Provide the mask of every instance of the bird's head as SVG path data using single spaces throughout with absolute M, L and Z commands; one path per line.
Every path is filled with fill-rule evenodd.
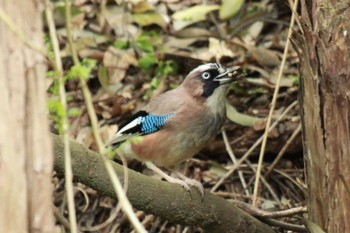
M 243 76 L 239 66 L 229 67 L 231 68 L 226 68 L 221 65 L 217 63 L 207 63 L 199 66 L 190 72 L 185 79 L 182 84 L 183 87 L 187 89 L 188 92 L 195 97 L 209 99 L 215 99 L 222 98 L 225 94 L 229 84 L 235 81 L 239 78 Z

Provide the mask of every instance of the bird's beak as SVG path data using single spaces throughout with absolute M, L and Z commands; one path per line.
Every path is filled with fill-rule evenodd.
M 240 66 L 233 66 L 235 67 L 226 68 L 226 70 L 222 73 L 217 76 L 212 80 L 217 81 L 221 84 L 219 85 L 223 85 L 231 83 L 244 76 L 243 72 L 242 71 Z

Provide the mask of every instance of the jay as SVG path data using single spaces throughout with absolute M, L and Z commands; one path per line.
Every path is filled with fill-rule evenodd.
M 227 69 L 216 63 L 208 63 L 197 67 L 189 73 L 180 86 L 175 89 L 166 92 L 155 98 L 145 106 L 125 123 L 120 128 L 108 144 L 117 149 L 117 152 L 130 159 L 135 159 L 144 163 L 147 167 L 160 175 L 166 180 L 170 182 L 179 184 L 187 190 L 190 190 L 189 186 L 193 186 L 197 188 L 203 197 L 203 187 L 200 182 L 190 179 L 179 173 L 177 178 L 172 177 L 162 171 L 159 167 L 169 168 L 197 154 L 208 142 L 211 139 L 217 135 L 223 125 L 226 115 L 225 99 L 229 84 L 242 76 L 238 66 Z

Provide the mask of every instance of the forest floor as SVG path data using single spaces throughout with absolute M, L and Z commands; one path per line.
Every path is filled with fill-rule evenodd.
M 237 65 L 241 65 L 247 75 L 244 79 L 231 85 L 228 95 L 228 117 L 221 133 L 203 150 L 196 156 L 183 163 L 180 169 L 182 173 L 201 182 L 206 190 L 211 190 L 217 195 L 228 199 L 251 203 L 261 143 L 247 155 L 246 154 L 263 135 L 290 27 L 291 10 L 287 1 L 227 1 L 235 5 L 221 6 L 221 1 L 210 0 L 206 1 L 198 0 L 116 1 L 76 0 L 72 7 L 73 14 L 72 21 L 76 45 L 79 57 L 91 70 L 88 81 L 103 140 L 107 142 L 117 130 L 119 125 L 154 97 L 167 90 L 172 89 L 179 85 L 189 71 L 201 64 L 209 62 L 218 62 L 227 67 Z M 276 121 L 284 111 L 289 110 L 280 121 L 269 133 L 263 162 L 257 206 L 261 209 L 271 211 L 283 210 L 306 205 L 306 185 L 304 179 L 304 167 L 298 103 L 299 79 L 297 54 L 290 45 L 288 52 L 272 122 Z M 117 201 L 102 195 L 81 184 L 75 184 L 75 201 L 79 228 L 84 232 L 131 232 L 132 228 L 121 211 L 115 216 Z M 71 138 L 93 150 L 97 150 L 79 81 L 67 75 L 66 87 Z M 61 52 L 65 73 L 70 74 L 73 64 L 68 48 L 63 1 L 56 1 L 54 7 L 55 24 L 58 31 Z M 174 225 L 155 216 L 136 210 L 136 214 L 149 232 L 202 232 L 202 230 L 194 227 Z M 67 216 L 67 206 L 63 179 L 54 178 L 55 188 L 54 192 L 55 204 L 63 216 Z M 48 96 L 51 107 L 52 126 L 54 129 L 57 112 L 54 106 L 57 99 L 57 82 L 48 78 Z M 245 154 L 247 158 L 232 175 L 228 178 L 214 191 L 212 187 L 234 166 L 233 155 L 238 160 Z M 159 179 L 140 163 L 132 162 L 128 167 Z M 281 221 L 302 225 L 302 214 L 297 214 L 289 217 L 281 218 Z M 234 10 L 237 8 L 236 12 L 225 12 L 225 8 Z M 275 228 L 280 232 L 288 232 L 282 228 Z M 63 230 L 63 224 L 58 222 L 59 227 Z M 203 6 L 198 8 L 190 8 L 196 5 Z M 298 30 L 297 23 L 292 29 Z M 227 142 L 223 138 L 223 134 L 227 136 Z M 233 153 L 227 153 L 231 147 Z M 233 15 L 228 18 L 225 14 Z

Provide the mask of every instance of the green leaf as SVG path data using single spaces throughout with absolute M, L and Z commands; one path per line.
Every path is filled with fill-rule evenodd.
M 114 47 L 120 49 L 125 49 L 129 47 L 129 42 L 127 41 L 115 41 L 113 44 Z
M 231 105 L 227 102 L 226 103 L 226 113 L 228 118 L 233 122 L 240 125 L 245 126 L 253 126 L 257 121 L 264 120 L 261 118 L 255 117 L 240 113 Z
M 81 110 L 78 108 L 71 108 L 73 109 L 69 109 L 68 114 L 68 116 L 73 117 L 79 116 L 81 114 Z
M 225 20 L 230 18 L 238 13 L 242 6 L 243 6 L 244 0 L 223 0 L 223 1 L 220 7 L 219 13 L 219 17 L 221 20 Z
M 288 77 L 287 78 L 291 80 L 292 80 L 293 84 L 293 85 L 298 86 L 300 85 L 300 76 L 298 75 L 288 75 Z
M 70 70 L 68 72 L 66 76 L 69 79 L 77 79 L 82 78 L 86 80 L 88 79 L 90 75 L 93 68 L 95 68 L 96 64 L 96 60 L 90 59 L 85 59 L 80 63 L 82 64 L 72 66 Z
M 156 76 L 168 76 L 168 75 L 176 73 L 176 72 L 178 69 L 177 65 L 174 61 L 170 60 L 166 60 L 168 61 L 161 61 L 159 62 L 157 67 L 155 71 Z
M 138 47 L 142 50 L 146 52 L 148 52 L 153 53 L 154 51 L 154 47 L 152 43 L 151 43 L 149 38 L 142 37 L 138 37 L 140 38 L 137 38 L 135 42 L 137 46 Z
M 108 73 L 106 67 L 105 67 L 101 65 L 100 67 L 99 65 L 98 74 L 98 78 L 101 85 L 105 90 L 108 90 L 109 84 L 109 78 Z
M 165 27 L 166 29 L 167 24 L 164 19 L 161 15 L 157 13 L 152 12 L 150 13 L 145 13 L 133 14 L 133 18 L 134 22 L 141 26 L 141 27 L 146 26 L 152 25 L 154 24 L 159 26 L 164 29 Z
M 161 80 L 159 78 L 155 77 L 154 77 L 151 82 L 151 86 L 153 89 L 157 89 L 159 86 L 161 82 Z
M 158 62 L 158 59 L 152 54 L 146 54 L 146 55 L 142 57 L 139 61 L 139 65 L 141 69 L 146 70 L 147 70 Z
M 55 127 L 61 134 L 62 128 L 62 120 L 65 116 L 66 113 L 65 113 L 63 105 L 61 103 L 58 98 L 53 97 L 49 99 L 48 98 L 47 104 L 50 115 L 50 117 L 53 121 L 55 124 L 54 128 Z
M 206 14 L 212 11 L 220 9 L 218 5 L 197 5 L 177 12 L 172 15 L 172 17 L 174 20 L 183 21 L 193 22 L 197 22 L 205 20 L 205 18 Z
M 304 219 L 306 228 L 311 232 L 309 233 L 325 233 L 317 224 L 310 220 L 306 219 Z

